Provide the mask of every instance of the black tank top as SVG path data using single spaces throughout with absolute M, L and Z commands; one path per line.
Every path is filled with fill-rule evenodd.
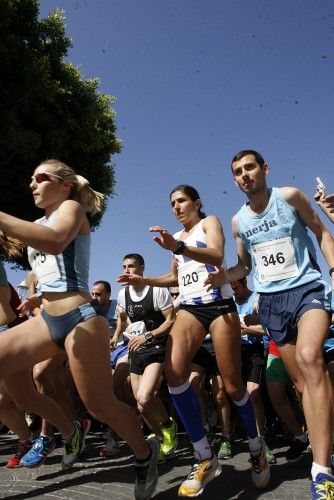
M 145 324 L 147 332 L 153 330 L 161 325 L 165 320 L 165 318 L 161 311 L 157 311 L 154 309 L 153 296 L 153 287 L 150 286 L 148 292 L 144 298 L 140 301 L 133 301 L 130 296 L 129 287 L 127 286 L 125 290 L 125 302 L 126 312 L 131 322 L 133 323 L 137 321 L 143 321 Z M 162 343 L 166 343 L 168 335 L 153 340 L 151 344 Z

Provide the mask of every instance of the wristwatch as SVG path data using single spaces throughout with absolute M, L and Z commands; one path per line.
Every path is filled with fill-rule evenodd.
M 174 254 L 179 255 L 183 254 L 185 251 L 187 247 L 184 241 L 180 240 L 176 240 L 177 244 L 177 247 L 175 251 L 173 251 Z
M 149 332 L 145 332 L 144 334 L 145 340 L 146 338 L 147 343 L 151 343 L 153 341 L 154 337 L 151 331 L 147 331 Z

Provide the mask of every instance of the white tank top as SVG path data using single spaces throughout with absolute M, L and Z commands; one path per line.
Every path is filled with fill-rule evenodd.
M 226 284 L 219 287 L 208 290 L 208 286 L 204 286 L 204 282 L 210 272 L 217 270 L 217 267 L 210 264 L 206 264 L 198 262 L 184 255 L 175 255 L 174 259 L 178 272 L 178 279 L 180 295 L 180 303 L 186 305 L 198 305 L 211 303 L 223 299 L 229 298 L 233 296 L 233 292 L 230 284 Z M 204 219 L 202 219 L 195 227 L 194 231 L 183 241 L 189 246 L 200 248 L 207 248 L 207 239 L 202 227 Z M 174 238 L 179 239 L 183 231 L 180 231 L 174 234 Z

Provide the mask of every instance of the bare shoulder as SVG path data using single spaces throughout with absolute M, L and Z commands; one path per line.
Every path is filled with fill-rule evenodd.
M 308 198 L 302 191 L 295 187 L 280 187 L 279 191 L 281 195 L 288 203 L 297 208 L 296 205 L 298 206 L 300 203 L 304 203 L 309 201 Z
M 205 217 L 203 221 L 203 227 L 205 228 L 210 226 L 211 225 L 221 225 L 221 221 L 220 220 L 217 216 L 213 215 L 209 215 Z
M 83 212 L 83 208 L 80 203 L 74 200 L 69 199 L 64 201 L 63 202 L 59 207 L 58 211 L 64 211 L 62 212 L 71 211 L 79 211 Z

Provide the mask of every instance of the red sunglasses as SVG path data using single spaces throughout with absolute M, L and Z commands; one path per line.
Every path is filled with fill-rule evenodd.
M 63 180 L 64 179 L 60 176 L 56 174 L 47 172 L 43 172 L 32 176 L 30 179 L 38 184 L 39 184 L 46 181 L 50 181 L 53 179 L 50 177 L 55 177 Z

